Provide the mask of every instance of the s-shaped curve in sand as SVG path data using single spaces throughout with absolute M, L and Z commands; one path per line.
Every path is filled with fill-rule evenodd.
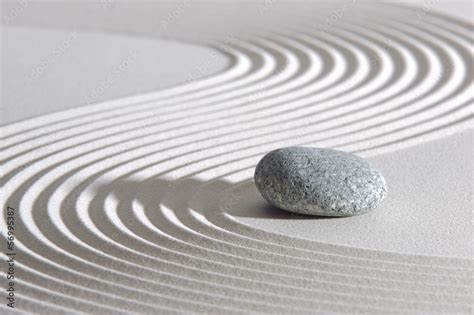
M 258 158 L 272 149 L 289 145 L 330 147 L 355 153 L 374 160 L 432 144 L 427 142 L 451 137 L 463 145 L 471 134 L 473 93 L 472 24 L 428 11 L 421 20 L 412 9 L 396 5 L 360 5 L 338 22 L 319 29 L 307 13 L 296 23 L 235 34 L 230 40 L 214 33 L 201 43 L 225 51 L 233 60 L 226 69 L 209 77 L 146 94 L 61 111 L 2 126 L 2 231 L 6 230 L 6 205 L 18 209 L 15 230 L 16 242 L 17 310 L 52 313 L 87 312 L 243 313 L 260 312 L 297 313 L 328 312 L 472 312 L 472 255 L 453 257 L 384 250 L 313 239 L 272 231 L 241 217 L 254 213 L 258 220 L 283 220 L 296 224 L 318 219 L 288 215 L 260 204 L 251 181 Z M 469 208 L 469 193 L 461 192 L 459 204 Z

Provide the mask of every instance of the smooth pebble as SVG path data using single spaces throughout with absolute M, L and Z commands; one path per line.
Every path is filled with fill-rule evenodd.
M 351 216 L 361 214 L 377 207 L 387 193 L 386 183 L 381 173 L 373 168 L 363 159 L 355 155 L 337 150 L 303 147 L 288 147 L 271 151 L 262 158 L 256 167 L 254 179 L 257 187 L 263 197 L 271 204 L 279 208 L 296 213 L 324 216 Z

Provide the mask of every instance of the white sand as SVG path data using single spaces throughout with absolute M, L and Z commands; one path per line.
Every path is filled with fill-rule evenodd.
M 37 82 L 37 104 L 15 108 L 15 102 L 36 87 L 12 89 L 15 95 L 2 99 L 9 124 L 2 126 L 2 205 L 16 208 L 16 301 L 18 310 L 53 313 L 87 312 L 240 313 L 263 312 L 294 313 L 340 312 L 469 313 L 472 303 L 472 118 L 472 25 L 462 20 L 436 14 L 436 7 L 418 9 L 353 2 L 333 5 L 285 4 L 273 2 L 227 8 L 206 4 L 143 4 L 128 8 L 121 2 L 89 4 L 28 5 L 11 23 L 56 42 L 60 42 L 66 28 L 75 27 L 82 38 L 83 48 L 70 47 Z M 268 150 L 289 145 L 332 147 L 365 156 L 386 175 L 389 189 L 388 199 L 375 212 L 354 218 L 328 219 L 294 216 L 267 206 L 256 192 L 251 180 L 256 162 Z M 66 79 L 68 73 L 75 85 L 107 77 L 114 63 L 101 67 L 100 59 L 121 60 L 123 49 L 133 47 L 146 51 L 124 76 L 101 95 L 103 101 L 85 107 Z M 184 69 L 201 64 L 197 56 L 204 58 L 198 80 L 186 84 L 190 74 Z M 14 56 L 42 59 L 33 52 L 3 55 L 20 65 Z M 9 67 L 10 88 L 24 77 Z M 186 44 L 149 40 L 165 34 Z M 77 64 L 89 65 L 95 70 L 81 73 Z M 169 60 L 156 61 L 153 52 L 164 58 L 173 52 Z M 176 68 L 171 77 L 159 75 L 163 71 Z M 105 49 L 86 49 L 94 41 Z M 148 37 L 123 39 L 126 33 Z M 20 40 L 8 50 L 28 45 Z M 38 30 L 37 26 L 46 26 L 63 30 Z M 177 55 L 192 58 L 181 64 Z M 0 221 L 3 239 L 7 222 Z M 14 4 L 5 5 L 4 12 L 11 12 Z M 38 19 L 46 11 L 50 19 Z M 21 31 L 10 26 L 6 32 Z

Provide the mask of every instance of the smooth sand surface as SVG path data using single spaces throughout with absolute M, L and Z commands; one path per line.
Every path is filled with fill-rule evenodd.
M 6 47 L 2 55 L 2 111 L 1 122 L 5 124 L 50 112 L 148 92 L 178 84 L 218 72 L 227 66 L 229 58 L 205 46 L 163 39 L 120 35 L 112 33 L 104 33 L 80 31 L 76 29 L 63 30 L 59 29 L 8 26 L 1 29 L 3 43 Z M 207 66 L 205 70 L 201 70 L 203 64 Z
M 2 55 L 16 65 L 6 72 L 13 80 L 8 104 L 6 123 L 1 127 L 2 167 L 2 239 L 6 234 L 6 206 L 15 208 L 17 310 L 52 313 L 90 312 L 99 313 L 293 313 L 467 313 L 472 312 L 472 111 L 473 95 L 472 24 L 462 17 L 440 14 L 436 3 L 415 8 L 385 4 L 374 5 L 362 2 L 302 3 L 261 2 L 256 4 L 178 3 L 154 4 L 149 1 L 134 5 L 114 1 L 83 4 L 6 4 L 4 9 L 9 25 L 4 32 L 28 32 L 9 37 L 12 44 L 2 47 Z M 258 194 L 252 181 L 255 165 L 267 151 L 289 145 L 324 147 L 348 151 L 369 159 L 386 176 L 389 192 L 386 200 L 374 212 L 357 217 L 330 219 L 292 215 L 268 206 Z M 47 42 L 56 42 L 71 29 L 76 29 L 84 46 L 70 46 L 37 81 L 36 104 L 14 107 L 24 91 L 13 85 L 30 71 L 20 65 L 41 58 L 48 48 L 23 52 L 34 33 Z M 138 61 L 96 101 L 81 107 L 81 91 L 72 89 L 68 82 L 100 82 L 124 57 L 122 45 L 144 51 Z M 199 75 L 189 81 L 188 67 L 200 65 Z M 171 78 L 159 74 L 176 68 Z M 191 56 L 182 64 L 177 56 Z M 101 58 L 111 62 L 101 67 Z M 94 68 L 81 74 L 79 68 Z

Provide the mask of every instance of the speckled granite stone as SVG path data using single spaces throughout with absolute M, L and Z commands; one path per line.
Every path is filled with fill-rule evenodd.
M 275 206 L 288 211 L 298 213 L 325 216 L 351 216 L 361 214 L 377 207 L 387 192 L 386 183 L 381 173 L 371 167 L 364 159 L 349 153 L 327 149 L 300 147 L 289 147 L 271 151 L 262 158 L 256 168 L 254 177 L 257 188 L 265 199 L 270 203 Z

